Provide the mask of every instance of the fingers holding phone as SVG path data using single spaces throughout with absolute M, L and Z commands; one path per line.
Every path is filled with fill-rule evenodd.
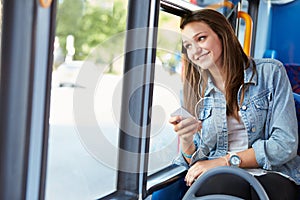
M 181 107 L 171 114 L 171 118 L 170 118 L 169 122 L 174 125 L 174 130 L 178 135 L 184 139 L 190 138 L 198 131 L 202 128 L 202 124 L 201 121 L 198 120 L 191 114 L 183 108 Z

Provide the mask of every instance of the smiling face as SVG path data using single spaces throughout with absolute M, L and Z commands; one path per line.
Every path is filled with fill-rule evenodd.
M 222 50 L 223 52 L 222 44 L 217 34 L 205 23 L 195 21 L 197 22 L 191 22 L 185 25 L 183 29 L 182 28 L 182 33 L 183 45 L 186 50 L 188 58 L 195 64 L 204 69 L 208 69 L 216 65 L 220 68 L 222 65 Z

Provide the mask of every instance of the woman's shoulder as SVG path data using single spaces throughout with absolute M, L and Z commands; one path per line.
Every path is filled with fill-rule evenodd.
M 253 60 L 255 64 L 254 70 L 256 73 L 257 80 L 265 81 L 277 82 L 281 81 L 288 80 L 288 78 L 286 70 L 283 64 L 283 63 L 278 60 L 269 58 L 264 58 L 262 59 L 253 59 Z
M 272 72 L 285 71 L 285 70 L 284 66 L 282 62 L 278 60 L 270 58 L 262 58 L 258 59 L 253 59 L 253 60 L 255 64 L 257 72 L 258 71 L 262 71 L 266 73 L 268 72 Z
M 262 58 L 258 59 L 253 59 L 257 67 L 258 66 L 262 67 L 267 66 L 279 67 L 283 67 L 283 63 L 280 61 L 276 59 L 270 58 Z

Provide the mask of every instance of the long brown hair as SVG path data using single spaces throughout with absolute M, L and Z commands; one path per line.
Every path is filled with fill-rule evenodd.
M 223 50 L 222 55 L 223 66 L 222 67 L 224 75 L 225 85 L 225 96 L 227 104 L 227 115 L 232 115 L 236 118 L 238 118 L 238 110 L 239 110 L 237 98 L 237 94 L 240 87 L 244 81 L 244 69 L 248 67 L 251 59 L 245 54 L 241 45 L 231 25 L 223 15 L 215 10 L 207 9 L 203 9 L 186 15 L 181 19 L 180 28 L 184 29 L 185 25 L 192 22 L 204 22 L 217 34 L 221 42 Z M 202 70 L 197 66 L 190 62 L 186 55 L 184 55 L 185 59 L 184 68 L 184 106 L 192 113 L 194 113 L 194 108 L 196 104 L 204 94 L 207 83 L 207 70 Z

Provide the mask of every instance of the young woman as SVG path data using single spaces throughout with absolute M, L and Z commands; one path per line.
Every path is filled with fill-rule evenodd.
M 298 141 L 297 122 L 292 91 L 284 66 L 279 61 L 271 59 L 254 59 L 247 56 L 244 52 L 230 24 L 222 14 L 213 10 L 206 9 L 186 15 L 181 21 L 182 39 L 186 58 L 184 88 L 184 107 L 196 117 L 185 118 L 178 116 L 171 117 L 169 121 L 174 125 L 174 130 L 180 136 L 181 154 L 174 162 L 178 164 L 183 165 L 189 168 L 185 179 L 188 186 L 209 169 L 220 166 L 232 165 L 245 169 L 254 175 L 264 187 L 270 199 L 296 199 L 300 177 L 300 158 L 297 154 Z M 199 190 L 199 195 L 218 193 L 235 195 L 245 199 L 259 199 L 247 183 L 235 177 L 221 175 L 212 180 Z

